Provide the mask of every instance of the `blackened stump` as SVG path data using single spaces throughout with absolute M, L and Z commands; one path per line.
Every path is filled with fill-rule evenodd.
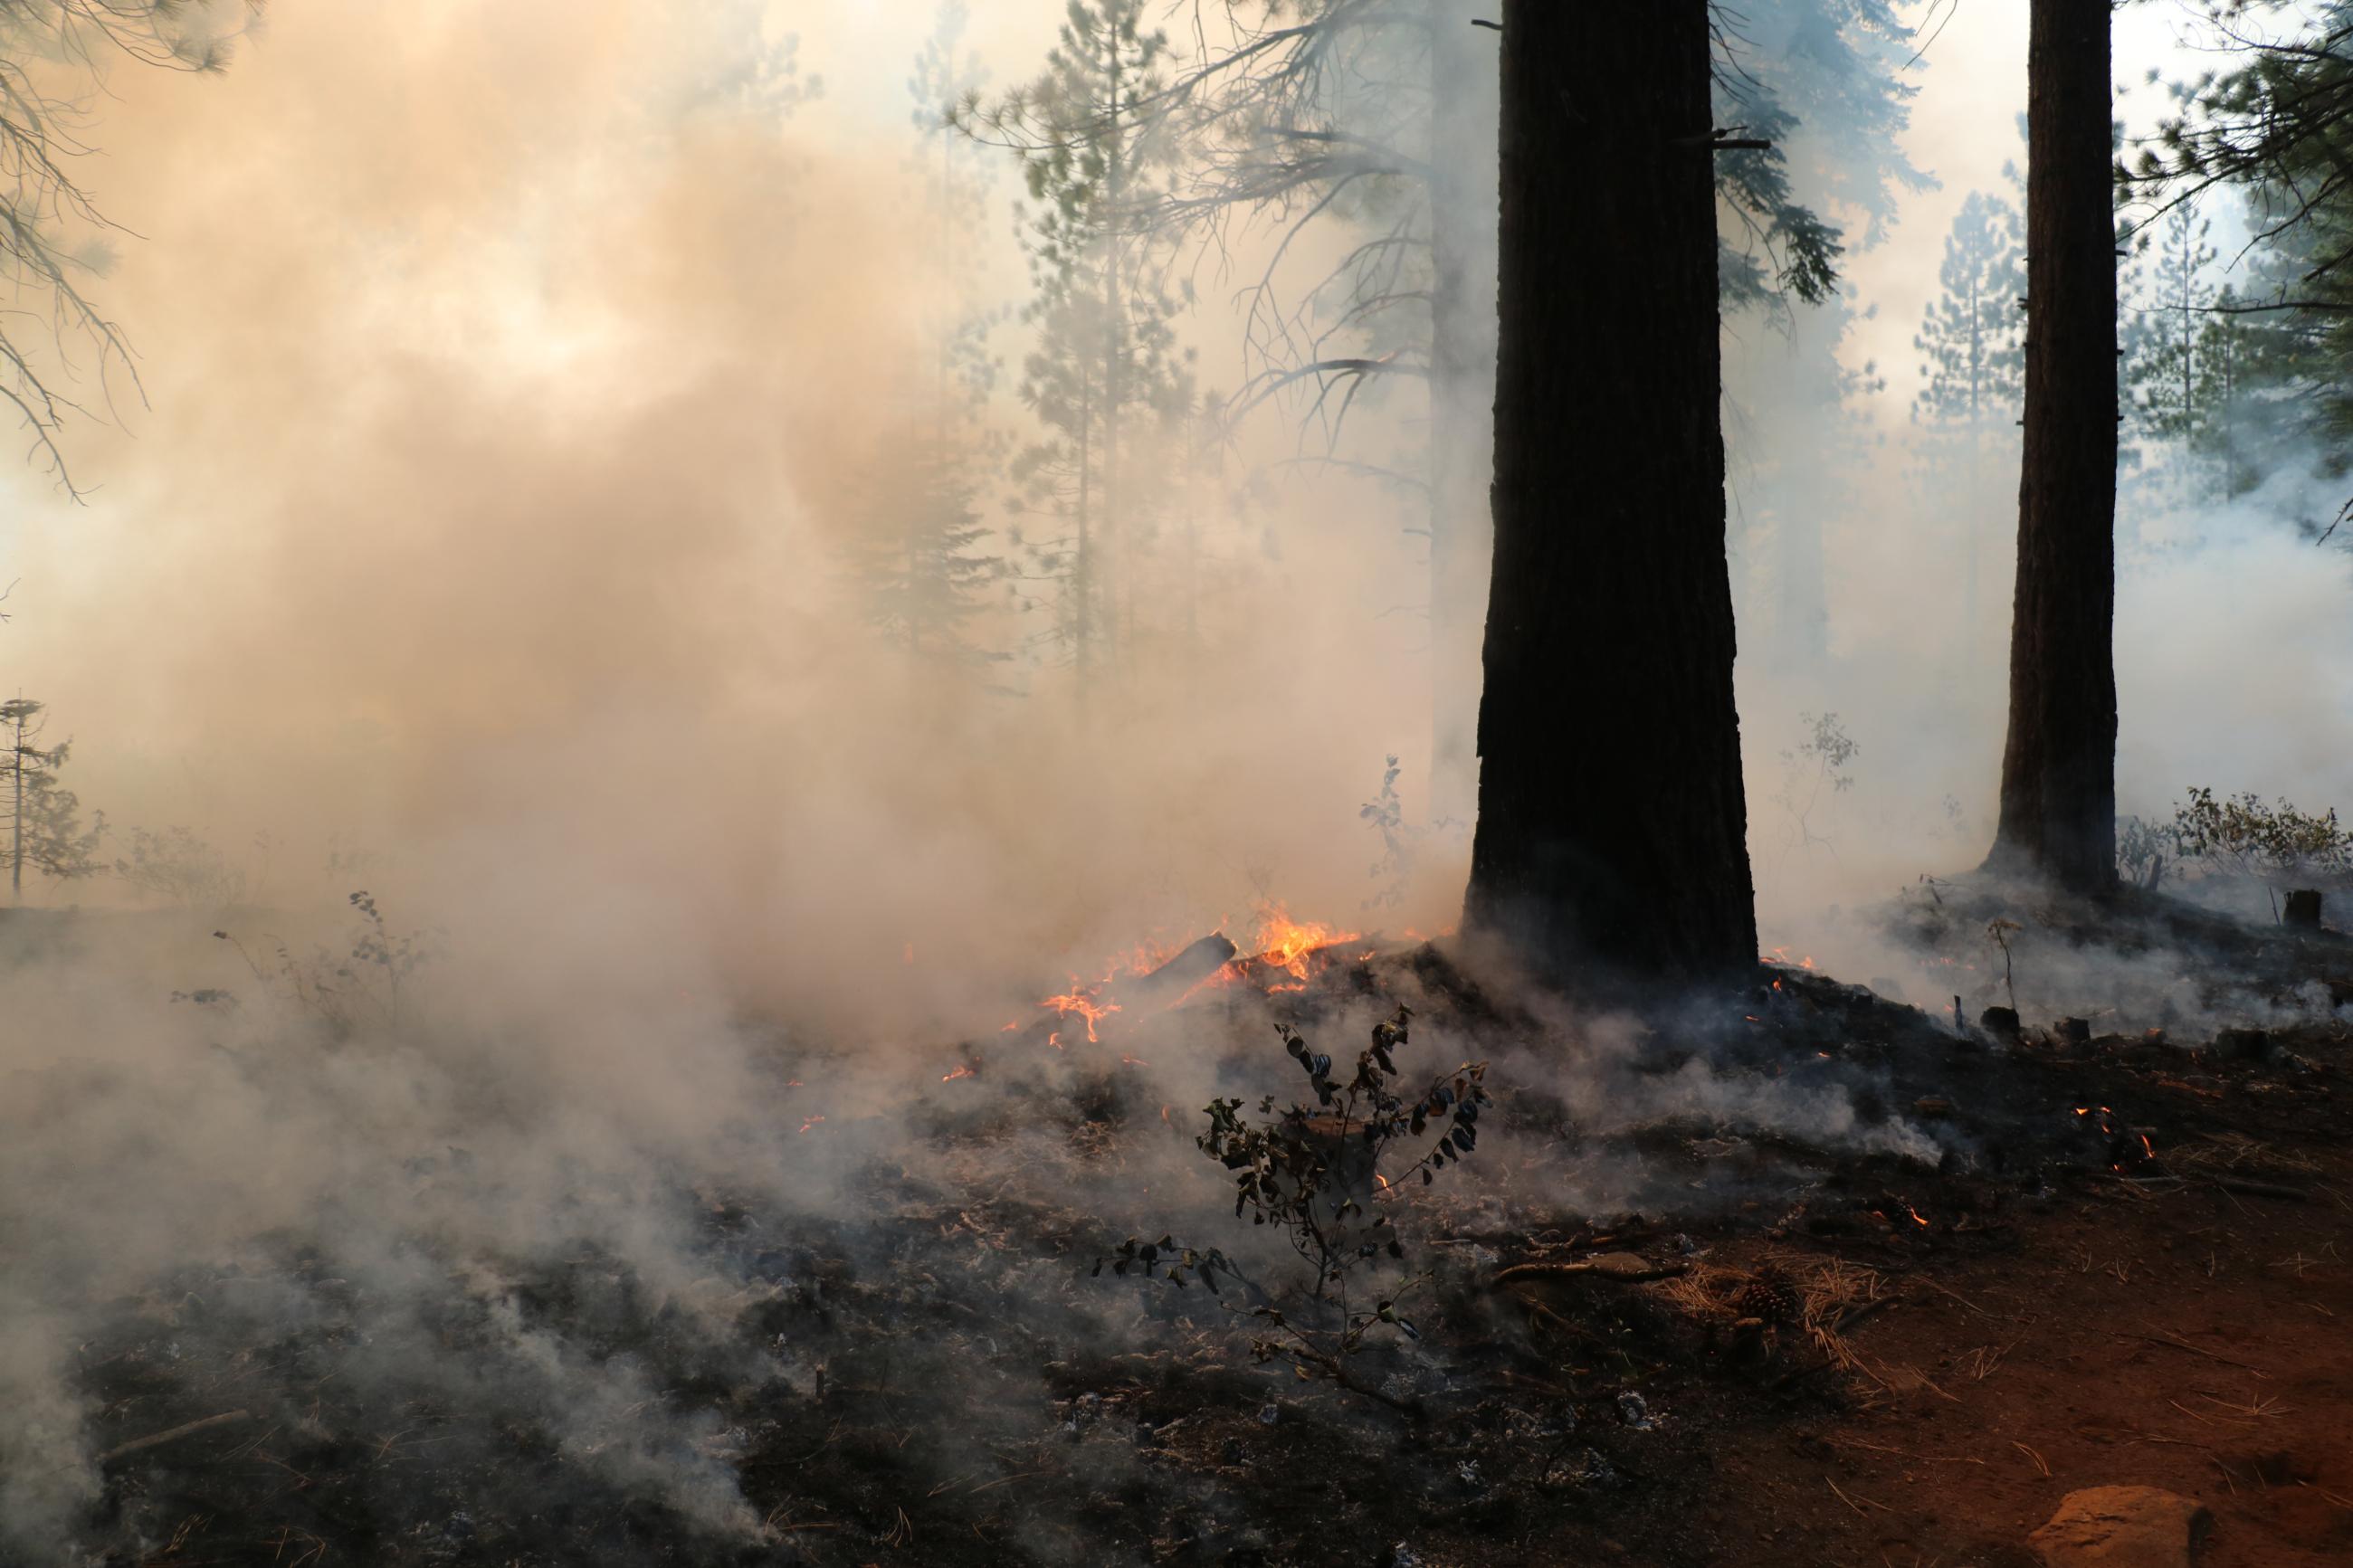
M 1637 24 L 1557 0 L 1508 0 L 1504 8 L 1499 369 L 1495 407 L 1494 549 L 1478 737 L 1482 768 L 1465 923 L 1501 935 L 1548 978 L 1664 980 L 1736 974 L 1757 960 L 1733 676 L 1735 640 L 1725 533 L 1707 0 L 1657 0 Z

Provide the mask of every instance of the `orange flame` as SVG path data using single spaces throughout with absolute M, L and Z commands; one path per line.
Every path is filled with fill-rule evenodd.
M 943 1076 L 941 1081 L 949 1082 L 976 1076 L 975 1069 L 968 1066 L 959 1065 L 951 1072 Z
M 806 1119 L 798 1131 L 802 1133 L 806 1133 L 814 1127 L 825 1121 L 826 1118 L 822 1114 L 811 1116 Z
M 1039 1005 L 1052 1009 L 1064 1017 L 1076 1014 L 1084 1020 L 1088 1042 L 1096 1044 L 1098 1037 L 1095 1026 L 1100 1019 L 1122 1010 L 1117 1003 L 1098 1003 L 1092 990 L 1075 984 L 1075 978 L 1071 992 L 1044 998 Z M 1052 1043 L 1059 1044 L 1059 1029 Z
M 1261 910 L 1256 939 L 1258 959 L 1288 971 L 1295 980 L 1304 982 L 1309 976 L 1306 960 L 1315 952 L 1337 943 L 1362 941 L 1361 933 L 1338 930 L 1318 922 L 1293 921 L 1281 904 L 1269 904 Z

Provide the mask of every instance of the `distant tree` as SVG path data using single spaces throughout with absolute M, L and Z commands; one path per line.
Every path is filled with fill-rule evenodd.
M 1024 366 L 1020 395 L 1047 433 L 1017 459 L 1017 477 L 1034 501 L 1048 501 L 1070 542 L 1051 552 L 1063 609 L 1049 635 L 1068 645 L 1082 704 L 1097 679 L 1116 664 L 1130 611 L 1123 557 L 1130 501 L 1124 489 L 1122 458 L 1127 422 L 1139 409 L 1172 413 L 1190 394 L 1171 322 L 1178 306 L 1164 286 L 1148 236 L 1132 217 L 1173 156 L 1164 124 L 1149 109 L 1166 91 L 1166 35 L 1146 26 L 1147 0 L 1070 0 L 1056 46 L 1038 80 L 987 106 L 969 96 L 956 116 L 966 135 L 1016 153 L 1034 206 L 1024 234 L 1035 291 L 1027 313 L 1038 334 Z
M 1923 356 L 1911 415 L 1915 423 L 1971 432 L 2008 426 L 2016 418 L 2022 387 L 2023 315 L 2019 306 L 2025 288 L 2022 222 L 2017 209 L 2000 196 L 1972 191 L 1965 199 L 1947 235 L 1939 272 L 1940 295 L 1927 306 L 1913 345 Z
M 771 31 L 765 0 L 671 0 L 666 19 L 688 32 L 698 47 L 698 58 L 711 63 L 685 84 L 688 111 L 741 115 L 778 121 L 824 95 L 823 77 L 802 72 L 798 35 Z
M 8 858 L 12 900 L 21 901 L 24 874 L 28 868 L 53 879 L 75 879 L 93 875 L 100 868 L 94 855 L 106 828 L 103 813 L 97 813 L 87 828 L 82 825 L 79 797 L 59 783 L 58 774 L 69 760 L 70 741 L 46 748 L 37 744 L 44 727 L 44 703 L 19 698 L 0 703 L 0 805 L 7 815 L 7 835 L 4 847 Z
M 2353 0 L 2200 0 L 2212 44 L 2228 63 L 2192 80 L 2173 84 L 2182 110 L 2128 161 L 2127 183 L 2145 196 L 2184 204 L 2220 184 L 2245 193 L 2253 236 L 2250 280 L 2226 302 L 2217 298 L 2209 309 L 2238 319 L 2240 331 L 2217 342 L 2233 359 L 2228 381 L 2239 406 L 2257 398 L 2264 410 L 2262 431 L 2239 430 L 2240 438 L 2297 433 L 2339 471 L 2353 425 Z
M 1937 510 L 1958 522 L 1961 573 L 1959 599 L 1965 648 L 1979 622 L 1980 522 L 1993 510 L 1988 487 L 2007 485 L 2015 475 L 2018 417 L 2022 390 L 2024 259 L 2022 220 L 2017 208 L 2000 195 L 1973 191 L 1966 197 L 1947 237 L 1939 275 L 1940 293 L 1927 307 L 1913 345 L 1922 356 L 1911 416 L 1926 437 L 1921 450 L 1938 483 Z
M 2144 229 L 2137 237 L 2149 256 L 2154 274 L 2137 310 L 2148 341 L 2144 352 L 2126 355 L 2125 374 L 2136 416 L 2149 437 L 2165 444 L 2177 481 L 2186 489 L 2194 484 L 2193 462 L 2208 449 L 2206 400 L 2212 384 L 2202 374 L 2203 331 L 2218 293 L 2211 273 L 2219 253 L 2211 241 L 2211 223 L 2198 216 L 2195 202 L 2184 202 L 2163 215 L 2153 236 Z
M 974 504 L 974 492 L 955 451 L 922 436 L 887 444 L 870 468 L 863 519 L 851 563 L 864 591 L 864 615 L 869 623 L 916 658 L 969 665 L 993 662 L 1008 656 L 975 643 L 968 629 L 971 620 L 985 608 L 984 592 L 1009 571 L 1002 558 L 982 548 L 991 534 Z
M 187 826 L 176 826 L 160 831 L 133 826 L 123 837 L 124 853 L 117 857 L 111 869 L 120 879 L 134 889 L 190 908 L 226 908 L 240 901 L 246 894 L 246 877 L 221 851 Z
M 915 58 L 907 84 L 917 142 L 913 161 L 921 176 L 937 273 L 934 323 L 938 437 L 945 441 L 960 417 L 984 402 L 993 390 L 1000 363 L 988 353 L 988 336 L 1007 313 L 977 302 L 971 258 L 977 252 L 988 195 L 994 184 L 974 142 L 958 128 L 958 107 L 977 98 L 987 74 L 976 56 L 963 46 L 970 17 L 967 0 L 940 0 L 934 26 Z

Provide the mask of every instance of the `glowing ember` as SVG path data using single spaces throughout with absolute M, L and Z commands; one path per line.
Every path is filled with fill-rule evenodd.
M 806 1119 L 798 1131 L 802 1133 L 806 1133 L 814 1127 L 825 1121 L 826 1118 L 822 1114 L 811 1116 Z
M 949 1073 L 944 1075 L 941 1081 L 949 1082 L 976 1076 L 975 1069 L 968 1066 L 960 1065 Z
M 1131 1055 L 1122 1054 L 1121 1060 L 1124 1064 L 1133 1066 L 1141 1067 L 1150 1065 L 1144 1059 Z

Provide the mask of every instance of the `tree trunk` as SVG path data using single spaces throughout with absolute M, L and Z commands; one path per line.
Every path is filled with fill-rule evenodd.
M 2115 756 L 2117 714 L 2113 648 L 2117 386 L 2116 344 L 2116 288 L 2110 179 L 2111 140 L 2109 0 L 2032 0 L 2029 54 L 2028 314 L 2020 522 L 2011 639 L 2009 726 L 2002 769 L 1999 828 L 1989 867 L 2035 875 L 2070 890 L 2097 892 L 2115 887 Z
M 1465 922 L 1504 937 L 1548 979 L 1642 980 L 1734 976 L 1756 963 L 1754 910 L 1733 678 L 1735 638 L 1725 537 L 1707 0 L 1656 0 L 1634 26 L 1554 0 L 1508 0 L 1504 9 L 1499 360 L 1495 415 L 1494 545 L 1478 738 L 1483 768 Z
M 1432 821 L 1469 821 L 1476 803 L 1476 722 L 1480 672 L 1480 632 L 1490 539 L 1488 504 L 1481 481 L 1493 471 L 1488 416 L 1494 393 L 1495 312 L 1493 274 L 1481 278 L 1478 264 L 1491 254 L 1496 211 L 1495 153 L 1491 136 L 1495 65 L 1493 36 L 1470 24 L 1487 8 L 1487 0 L 1434 0 L 1430 6 L 1431 120 L 1428 199 L 1432 265 L 1429 441 L 1430 616 L 1432 720 L 1430 813 Z

